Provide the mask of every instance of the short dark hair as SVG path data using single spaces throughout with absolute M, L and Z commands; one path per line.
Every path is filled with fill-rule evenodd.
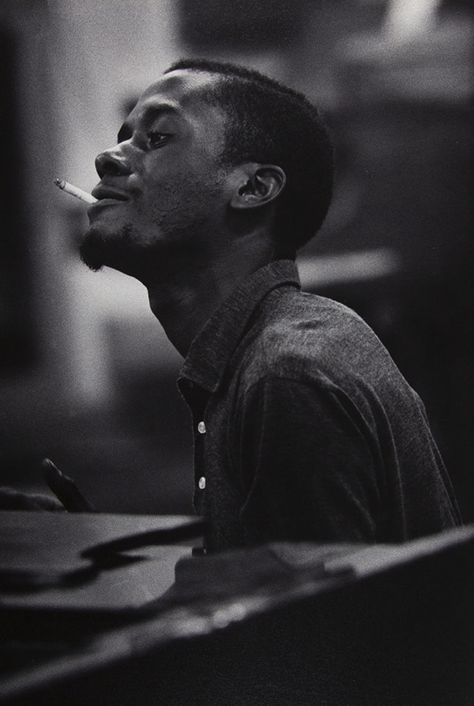
M 276 164 L 284 170 L 287 180 L 286 185 L 277 202 L 276 238 L 284 249 L 293 252 L 307 242 L 319 229 L 325 217 L 331 201 L 334 169 L 333 164 L 333 147 L 326 127 L 318 111 L 305 96 L 256 71 L 232 64 L 201 59 L 183 59 L 172 64 L 164 73 L 182 69 L 219 74 L 222 79 L 213 86 L 203 90 L 203 98 L 209 102 L 220 106 L 228 116 L 226 128 L 226 144 L 223 155 L 223 163 L 236 164 L 247 161 Z

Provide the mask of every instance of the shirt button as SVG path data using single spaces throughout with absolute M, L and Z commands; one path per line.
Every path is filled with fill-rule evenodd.
M 200 421 L 197 426 L 197 429 L 200 434 L 205 434 L 206 432 L 206 426 L 204 421 Z
M 202 477 L 200 477 L 198 482 L 198 486 L 200 490 L 204 490 L 206 486 L 206 479 L 203 475 Z

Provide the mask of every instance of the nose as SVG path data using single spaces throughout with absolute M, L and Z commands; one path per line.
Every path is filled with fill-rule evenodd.
M 96 157 L 95 163 L 96 171 L 101 179 L 105 176 L 124 176 L 130 174 L 131 170 L 123 152 L 120 148 L 120 144 L 102 152 Z

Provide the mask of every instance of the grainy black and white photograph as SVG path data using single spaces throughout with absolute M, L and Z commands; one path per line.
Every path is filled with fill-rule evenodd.
M 472 306 L 474 12 L 468 0 L 4 0 L 0 4 L 1 245 L 0 272 L 0 706 L 471 706 L 474 702 L 474 503 L 471 334 Z

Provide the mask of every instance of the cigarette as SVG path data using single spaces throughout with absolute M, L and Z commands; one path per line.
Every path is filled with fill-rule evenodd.
M 59 188 L 67 193 L 72 195 L 84 202 L 91 204 L 96 202 L 97 200 L 95 197 L 81 189 L 71 184 L 63 179 L 56 178 L 53 183 Z

